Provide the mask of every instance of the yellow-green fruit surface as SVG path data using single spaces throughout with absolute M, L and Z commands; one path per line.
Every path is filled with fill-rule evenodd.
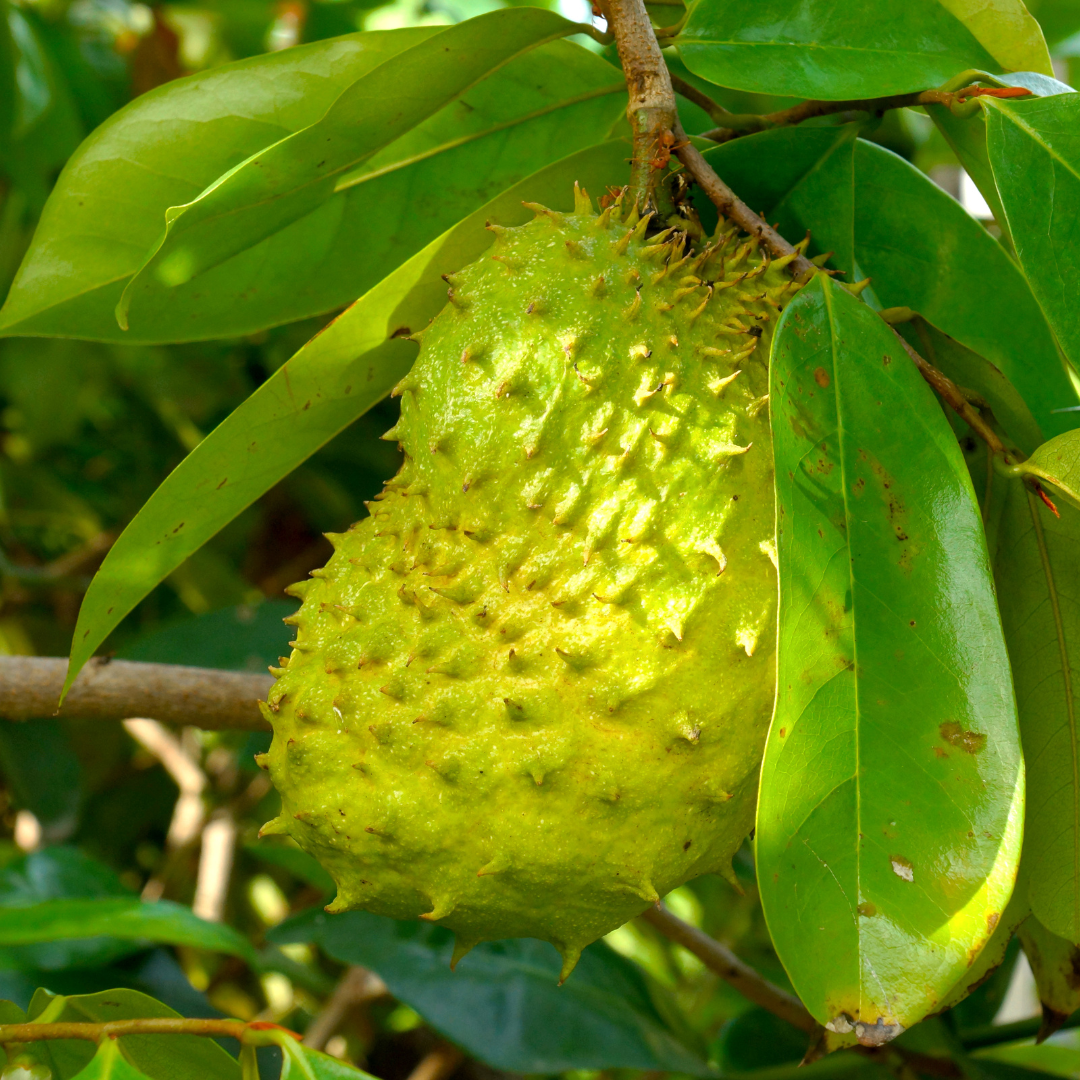
M 387 436 L 402 443 L 406 463 L 360 523 L 332 538 L 336 553 L 301 587 L 295 647 L 268 700 L 274 735 L 268 766 L 284 809 L 265 831 L 286 832 L 328 868 L 339 888 L 331 911 L 361 908 L 397 918 L 425 917 L 456 930 L 460 951 L 480 940 L 526 935 L 552 941 L 563 953 L 568 971 L 583 946 L 631 918 L 665 892 L 704 872 L 730 873 L 730 859 L 751 828 L 758 767 L 773 700 L 776 578 L 766 363 L 772 326 L 795 287 L 786 273 L 731 231 L 697 251 L 684 251 L 685 237 L 646 237 L 645 222 L 623 221 L 618 208 L 597 215 L 582 197 L 573 215 L 543 211 L 521 228 L 501 229 L 485 257 L 450 277 L 450 302 L 422 335 L 420 356 L 400 387 L 401 420 Z

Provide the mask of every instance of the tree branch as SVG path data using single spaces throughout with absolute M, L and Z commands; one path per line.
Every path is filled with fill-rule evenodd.
M 788 268 L 796 280 L 807 279 L 815 270 L 815 265 L 748 207 L 716 173 L 702 155 L 688 140 L 681 124 L 676 120 L 674 130 L 677 143 L 674 151 L 689 173 L 722 214 L 744 231 L 758 238 L 774 257 L 794 256 Z
M 721 143 L 746 135 L 777 127 L 797 125 L 809 119 L 847 112 L 863 112 L 881 116 L 888 110 L 932 104 L 940 104 L 950 107 L 978 96 L 989 96 L 1005 98 L 1030 96 L 1031 91 L 1019 87 L 987 88 L 972 85 L 956 91 L 934 90 L 878 98 L 841 101 L 808 100 L 786 109 L 767 114 L 731 114 L 707 97 L 708 108 L 699 101 L 684 94 L 709 113 L 710 117 L 723 125 L 704 133 L 702 137 Z M 698 97 L 706 97 L 698 91 Z
M 666 165 L 665 160 L 659 168 L 652 165 L 659 157 L 664 135 L 671 130 L 676 121 L 675 99 L 670 77 L 643 0 L 607 0 L 604 6 L 609 27 L 613 31 L 619 56 L 626 79 L 629 98 L 627 112 L 633 135 L 633 153 L 630 188 L 631 199 L 643 210 L 650 200 L 658 175 Z
M 261 1033 L 280 1033 L 298 1039 L 299 1035 L 279 1025 L 267 1022 L 248 1022 L 224 1019 L 144 1018 L 95 1023 L 83 1022 L 0 1024 L 0 1046 L 46 1040 L 81 1040 L 99 1043 L 106 1038 L 117 1038 L 129 1035 L 183 1034 L 210 1037 L 231 1037 L 243 1042 L 254 1042 L 261 1044 L 275 1040 Z
M 746 998 L 807 1033 L 814 1033 L 819 1025 L 798 998 L 769 982 L 722 944 L 674 915 L 660 904 L 646 910 L 641 917 L 650 923 L 666 937 L 690 951 L 710 969 L 728 982 Z
M 96 659 L 89 662 L 78 677 L 59 712 L 57 706 L 68 663 L 62 658 L 0 656 L 0 717 L 10 720 L 28 720 L 53 716 L 98 720 L 121 720 L 143 716 L 176 725 L 188 725 L 209 729 L 270 730 L 256 703 L 267 696 L 273 682 L 272 676 L 170 665 Z

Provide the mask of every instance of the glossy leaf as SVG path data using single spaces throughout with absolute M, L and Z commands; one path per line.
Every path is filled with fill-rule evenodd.
M 982 988 L 1004 962 L 1017 929 L 1031 915 L 1026 890 L 1016 889 L 986 944 L 966 969 L 940 1005 L 940 1012 L 968 1003 L 970 997 Z M 974 1023 L 981 1024 L 990 1023 L 998 1009 L 993 1006 L 988 1014 L 978 1017 Z M 1004 973 L 1005 977 L 999 990 L 997 1005 L 1005 994 L 1011 974 L 1011 970 Z M 962 1020 L 963 1014 L 956 1018 Z
M 351 302 L 416 251 L 507 186 L 554 161 L 600 140 L 622 111 L 620 72 L 579 45 L 559 41 L 516 59 L 339 181 L 337 194 L 312 213 L 184 286 L 140 295 L 127 335 L 116 324 L 114 309 L 127 282 L 161 234 L 167 207 L 185 204 L 246 158 L 318 121 L 341 94 L 376 67 L 435 31 L 416 28 L 351 35 L 212 69 L 141 96 L 102 125 L 72 158 L 47 206 L 33 244 L 0 318 L 0 332 L 73 336 L 100 340 L 175 341 L 239 334 L 324 312 Z M 115 191 L 128 193 L 123 213 L 115 213 Z
M 1028 777 L 1028 805 L 1024 844 L 1024 871 L 1032 913 L 1048 930 L 1080 945 L 1080 742 L 1076 695 L 1080 680 L 1080 511 L 1062 500 L 1057 518 L 1023 482 L 996 477 L 1005 500 L 998 532 L 995 572 L 1000 609 L 1012 666 Z
M 135 898 L 115 898 L 91 899 L 56 899 L 25 907 L 0 908 L 0 946 L 15 946 L 107 935 L 124 940 L 140 940 L 187 946 L 231 954 L 254 962 L 254 952 L 248 940 L 228 926 L 209 922 L 194 915 L 189 907 L 169 901 L 144 903 Z
M 270 931 L 274 942 L 313 941 L 336 960 L 368 967 L 384 979 L 394 996 L 419 1012 L 433 1027 L 490 1066 L 519 1073 L 556 1073 L 570 1069 L 617 1068 L 659 1069 L 700 1076 L 711 1074 L 704 1060 L 681 1044 L 660 1016 L 640 969 L 599 941 L 586 949 L 568 982 L 559 987 L 560 959 L 551 945 L 531 938 L 481 943 L 450 971 L 455 939 L 445 928 L 419 922 L 397 922 L 361 911 L 332 916 L 311 910 Z
M 967 68 L 999 71 L 1004 67 L 949 8 L 972 10 L 971 3 L 906 0 L 905 4 L 868 5 L 857 0 L 806 0 L 795 7 L 787 0 L 761 0 L 750 7 L 738 0 L 702 0 L 691 9 L 690 20 L 674 42 L 688 69 L 721 86 L 764 93 L 830 100 L 869 98 L 918 91 L 939 85 Z
M 1005 101 L 987 99 L 984 105 L 989 159 L 1018 260 L 1061 347 L 1074 366 L 1080 364 L 1080 312 L 1074 300 L 1080 280 L 1080 103 L 1079 94 L 1062 94 L 1047 98 Z
M 134 899 L 130 889 L 125 888 L 112 870 L 72 847 L 53 845 L 15 860 L 0 871 L 0 908 L 24 909 L 48 901 L 64 899 L 119 898 L 129 901 Z M 107 964 L 138 951 L 144 946 L 138 942 L 119 939 L 110 935 L 91 936 L 80 934 L 77 939 L 41 941 L 35 944 L 0 947 L 0 970 L 55 971 L 92 968 Z
M 1077 976 L 1080 971 L 1080 949 L 1073 943 L 1050 932 L 1033 915 L 1020 927 L 1019 936 L 1033 973 L 1047 1026 L 1052 1029 L 1057 1026 L 1080 1007 L 1080 987 Z
M 762 769 L 756 836 L 759 887 L 772 939 L 796 990 L 819 1022 L 854 1031 L 868 1045 L 884 1042 L 937 1008 L 994 930 L 1012 891 L 1023 823 L 1023 771 L 1010 678 L 979 515 L 962 456 L 938 404 L 887 325 L 864 304 L 820 275 L 788 305 L 778 327 L 771 364 L 772 425 L 775 444 L 780 595 L 777 702 Z
M 222 176 L 190 202 L 165 210 L 165 232 L 124 290 L 116 310 L 119 324 L 127 330 L 129 307 L 155 286 L 170 291 L 287 227 L 332 199 L 345 175 L 452 102 L 520 53 L 573 32 L 574 25 L 553 12 L 524 7 L 499 9 L 455 25 L 402 51 L 349 86 L 316 123 L 263 149 Z
M 600 191 L 625 168 L 626 144 L 615 141 L 580 152 L 526 179 L 459 223 L 389 275 L 297 353 L 200 444 L 162 484 L 113 546 L 90 586 L 80 611 L 72 648 L 68 683 L 123 617 L 166 576 L 234 517 L 356 418 L 385 396 L 410 367 L 417 348 L 402 337 L 425 325 L 445 304 L 445 287 L 440 275 L 459 269 L 484 251 L 492 237 L 482 226 L 490 218 L 510 225 L 522 222 L 530 214 L 520 205 L 523 198 L 543 201 L 558 209 L 572 206 L 574 180 Z
M 1076 426 L 1076 415 L 1051 411 L 1075 405 L 1078 399 L 1049 329 L 1021 272 L 995 240 L 950 197 L 926 176 L 893 153 L 861 140 L 855 151 L 855 243 L 860 275 L 871 276 L 873 291 L 883 307 L 911 307 L 944 332 L 993 363 L 1019 391 L 1047 437 Z
M 962 108 L 957 115 L 944 105 L 927 105 L 925 108 L 967 172 L 971 177 L 991 208 L 996 223 L 1007 233 L 1007 221 L 1003 212 L 987 154 L 985 116 L 982 108 Z M 994 86 L 1022 86 L 1037 96 L 1053 96 L 1057 94 L 1073 92 L 1071 87 L 1055 79 L 1026 72 L 1010 76 L 987 76 L 979 80 Z
M 128 1035 L 109 1042 L 117 1048 L 126 1064 L 151 1080 L 241 1080 L 238 1062 L 212 1039 L 193 1035 Z M 179 1014 L 154 998 L 131 989 L 114 989 L 98 993 L 60 997 L 39 990 L 30 1005 L 28 1020 L 35 1022 L 103 1022 L 111 1020 L 147 1018 L 177 1018 Z M 94 1058 L 94 1045 L 82 1040 L 49 1040 L 47 1044 L 37 1045 L 49 1055 L 43 1058 L 51 1065 L 56 1080 L 70 1080 Z
M 941 5 L 962 22 L 1005 71 L 1036 72 L 1050 77 L 1054 74 L 1050 56 L 1041 28 L 1022 0 L 945 0 L 940 0 Z
M 107 1038 L 98 1047 L 92 1059 L 77 1075 L 73 1080 L 148 1080 L 147 1076 L 125 1060 L 116 1042 Z
M 1080 431 L 1075 430 L 1059 436 L 1039 446 L 1029 458 L 1015 467 L 1018 474 L 1034 477 L 1047 482 L 1075 506 L 1080 507 Z

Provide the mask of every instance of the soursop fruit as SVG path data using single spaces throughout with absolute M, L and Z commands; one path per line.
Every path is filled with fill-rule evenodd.
M 758 768 L 773 700 L 776 585 L 767 360 L 775 317 L 797 287 L 782 267 L 727 225 L 694 251 L 683 232 L 648 235 L 650 220 L 615 205 L 598 214 L 581 192 L 571 215 L 536 207 L 536 219 L 518 229 L 497 227 L 495 245 L 483 258 L 450 277 L 449 304 L 420 335 L 420 357 L 399 387 L 401 419 L 386 437 L 400 442 L 406 463 L 369 508 L 370 516 L 333 540 L 332 560 L 293 591 L 302 599 L 292 651 L 268 699 L 274 739 L 264 763 L 282 797 L 282 812 L 263 832 L 287 833 L 332 873 L 338 890 L 330 912 L 361 908 L 400 919 L 420 916 L 455 930 L 458 958 L 480 940 L 526 935 L 551 941 L 564 955 L 564 978 L 587 943 L 617 927 L 680 883 L 706 872 L 730 873 L 730 859 L 751 828 Z

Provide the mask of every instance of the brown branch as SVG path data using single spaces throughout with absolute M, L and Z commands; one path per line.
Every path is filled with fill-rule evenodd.
M 815 265 L 748 207 L 716 173 L 702 155 L 689 141 L 680 123 L 676 121 L 674 132 L 677 143 L 675 152 L 689 173 L 722 214 L 744 231 L 758 238 L 774 257 L 795 256 L 788 268 L 796 280 L 807 279 L 815 270 Z
M 741 136 L 777 127 L 797 125 L 809 119 L 847 112 L 858 113 L 863 112 L 880 116 L 889 110 L 933 104 L 940 104 L 950 107 L 976 96 L 1015 97 L 1028 96 L 1030 91 L 1020 88 L 985 88 L 972 85 L 956 91 L 934 90 L 877 98 L 840 101 L 807 100 L 787 109 L 765 114 L 755 114 L 716 116 L 712 110 L 727 111 L 713 101 L 710 108 L 703 106 L 712 118 L 725 125 L 704 133 L 702 137 L 718 142 L 725 142 Z
M 248 674 L 173 665 L 95 659 L 89 662 L 78 677 L 59 712 L 57 706 L 68 663 L 62 658 L 0 656 L 0 717 L 10 720 L 28 720 L 52 716 L 115 721 L 144 716 L 169 724 L 194 726 L 206 729 L 270 730 L 258 709 L 257 701 L 266 697 L 274 680 L 268 675 Z
M 706 112 L 712 120 L 718 123 L 730 122 L 741 119 L 710 98 L 693 84 L 677 75 L 671 72 L 670 77 L 674 91 Z M 712 138 L 711 134 L 704 137 Z
M 1005 461 L 1010 461 L 1006 449 L 997 435 L 968 400 L 960 388 L 942 372 L 927 361 L 890 325 L 895 336 L 927 382 L 939 395 L 968 425 L 976 434 L 984 440 L 992 453 L 1001 455 Z
M 323 1050 L 329 1040 L 337 1031 L 350 1009 L 388 995 L 389 991 L 382 979 L 373 972 L 359 966 L 350 966 L 345 971 L 330 997 L 309 1026 L 304 1036 L 304 1044 L 316 1050 Z
M 47 1040 L 81 1040 L 99 1043 L 106 1038 L 115 1038 L 131 1035 L 181 1034 L 212 1037 L 231 1037 L 243 1042 L 258 1042 L 271 1041 L 259 1036 L 263 1032 L 280 1032 L 299 1039 L 295 1032 L 271 1023 L 222 1019 L 140 1018 L 98 1023 L 78 1022 L 0 1024 L 0 1045 Z
M 660 904 L 646 910 L 641 917 L 650 923 L 667 938 L 684 947 L 749 1000 L 773 1013 L 802 1031 L 813 1033 L 818 1027 L 817 1022 L 798 998 L 768 981 L 721 943 L 677 917 Z
M 447 1080 L 464 1060 L 464 1054 L 457 1047 L 445 1042 L 441 1042 L 420 1061 L 409 1075 L 408 1080 Z
M 627 112 L 633 135 L 633 153 L 629 194 L 639 208 L 644 209 L 650 200 L 658 176 L 667 165 L 661 154 L 664 138 L 676 122 L 675 99 L 670 77 L 643 0 L 606 0 L 604 7 L 609 27 L 613 31 L 620 60 L 625 74 L 629 98 Z M 655 167 L 654 161 L 663 162 Z

